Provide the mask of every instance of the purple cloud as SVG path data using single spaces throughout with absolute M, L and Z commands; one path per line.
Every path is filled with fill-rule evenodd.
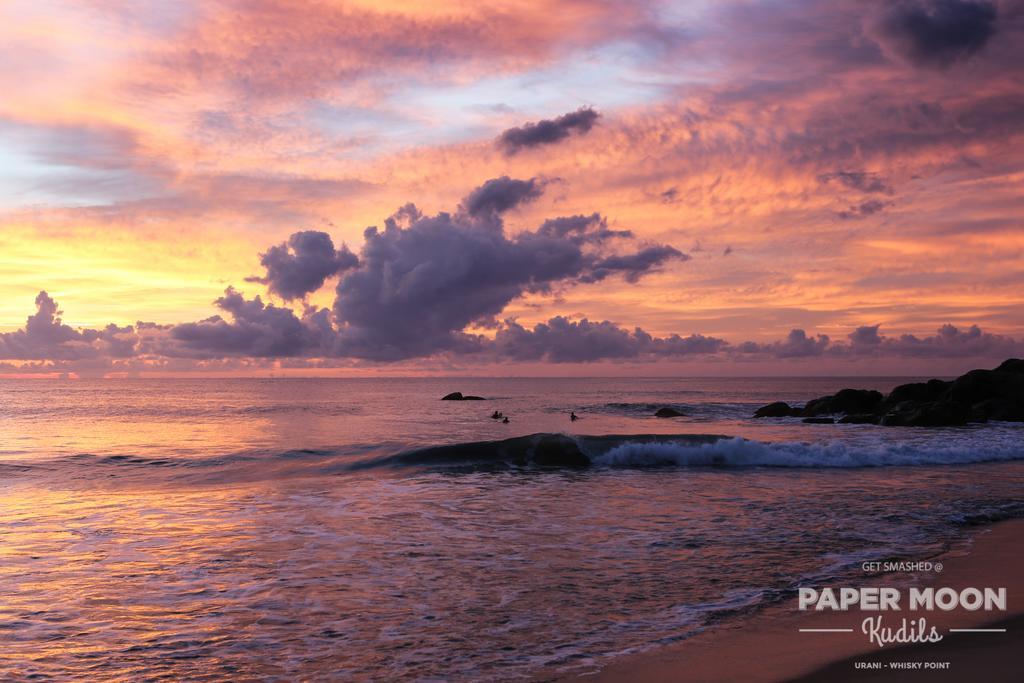
M 27 318 L 25 328 L 13 332 L 0 334 L 0 358 L 15 360 L 77 360 L 102 357 L 113 358 L 123 358 L 133 355 L 136 338 L 132 326 L 121 327 L 111 324 L 101 330 L 73 328 L 63 323 L 58 305 L 45 291 L 40 291 L 35 300 L 37 312 Z
M 527 180 L 510 179 L 507 175 L 487 181 L 475 190 L 463 200 L 462 207 L 468 216 L 472 218 L 481 218 L 493 221 L 496 217 L 521 204 L 532 201 L 540 196 L 543 191 L 543 184 L 535 178 Z
M 631 332 L 609 321 L 592 322 L 585 318 L 575 322 L 559 315 L 529 329 L 512 320 L 505 321 L 498 330 L 493 345 L 493 351 L 500 359 L 537 361 L 542 360 L 556 363 L 571 362 L 590 362 L 612 359 L 637 359 L 645 356 L 663 358 L 716 353 L 729 346 L 724 340 L 698 335 L 683 337 L 676 335 L 664 338 L 655 338 L 638 327 Z
M 915 65 L 938 68 L 945 68 L 957 61 L 965 60 L 981 50 L 996 32 L 997 8 L 992 2 L 968 0 L 903 0 L 886 6 L 875 22 L 873 27 L 882 45 Z
M 163 355 L 199 358 L 214 358 L 234 356 L 259 357 L 282 357 L 316 355 L 325 355 L 334 334 L 326 309 L 308 309 L 301 319 L 290 309 L 263 303 L 259 296 L 249 301 L 232 288 L 228 288 L 223 296 L 215 300 L 215 305 L 231 317 L 231 322 L 218 315 L 198 322 L 177 325 L 168 330 L 169 342 L 162 350 Z
M 512 300 L 528 292 L 546 292 L 558 286 L 596 282 L 618 273 L 632 283 L 671 259 L 685 260 L 685 255 L 670 246 L 654 245 L 626 255 L 608 253 L 608 242 L 614 238 L 629 239 L 629 232 L 609 230 L 600 215 L 564 217 L 548 220 L 537 231 L 523 231 L 511 238 L 505 236 L 502 213 L 539 195 L 539 183 L 503 177 L 486 182 L 464 199 L 460 213 L 424 216 L 412 206 L 387 221 L 384 230 L 367 229 L 358 267 L 347 271 L 340 280 L 333 309 L 339 329 L 337 355 L 392 361 L 447 351 L 472 351 L 482 349 L 483 339 L 463 332 L 469 325 L 491 323 Z
M 269 290 L 287 300 L 300 298 L 321 288 L 327 278 L 358 265 L 358 258 L 344 245 L 336 251 L 331 237 L 327 233 L 316 231 L 303 231 L 292 234 L 286 242 L 272 247 L 261 255 L 261 263 L 266 269 L 265 277 L 253 277 L 246 280 L 268 285 Z
M 836 214 L 840 219 L 847 220 L 855 220 L 865 218 L 883 211 L 890 204 L 880 200 L 869 200 L 851 206 L 846 210 L 841 211 Z
M 879 173 L 847 171 L 835 171 L 818 176 L 819 180 L 824 183 L 835 181 L 848 188 L 865 193 L 881 193 L 889 195 L 893 194 L 893 189 Z
M 736 351 L 740 354 L 749 354 L 764 355 L 779 358 L 799 358 L 819 356 L 823 355 L 830 344 L 830 338 L 826 335 L 819 335 L 815 337 L 809 337 L 803 329 L 792 329 L 785 340 L 765 344 L 752 342 L 744 342 L 736 347 Z
M 0 360 L 28 362 L 0 365 L 5 372 L 99 371 L 153 368 L 186 370 L 213 362 L 229 370 L 229 359 L 265 365 L 268 361 L 292 359 L 291 363 L 315 363 L 324 367 L 354 360 L 393 361 L 442 354 L 475 354 L 480 361 L 540 361 L 558 363 L 581 363 L 608 360 L 676 360 L 700 356 L 739 360 L 764 358 L 795 359 L 822 357 L 853 360 L 871 358 L 982 359 L 1024 356 L 1024 341 L 986 332 L 973 325 L 965 329 L 947 324 L 928 337 L 905 334 L 892 337 L 881 334 L 879 325 L 857 327 L 844 342 L 834 342 L 826 335 L 813 336 L 794 328 L 785 339 L 769 343 L 747 342 L 734 345 L 722 339 L 698 334 L 655 337 L 638 327 L 630 330 L 610 321 L 571 320 L 560 315 L 528 328 L 513 320 L 497 323 L 493 340 L 455 327 L 467 317 L 447 309 L 437 310 L 412 321 L 393 320 L 393 328 L 374 318 L 355 325 L 349 319 L 336 326 L 329 310 L 306 307 L 300 316 L 291 309 L 264 303 L 258 296 L 250 300 L 230 287 L 214 304 L 226 314 L 191 323 L 168 325 L 140 322 L 133 327 L 108 326 L 100 330 L 72 328 L 62 322 L 57 304 L 45 291 L 36 296 L 37 312 L 27 318 L 25 328 L 0 335 Z
M 553 119 L 546 119 L 505 130 L 499 137 L 497 143 L 507 155 L 512 155 L 524 149 L 557 143 L 567 138 L 574 133 L 581 135 L 587 133 L 593 126 L 601 114 L 589 107 L 584 107 Z

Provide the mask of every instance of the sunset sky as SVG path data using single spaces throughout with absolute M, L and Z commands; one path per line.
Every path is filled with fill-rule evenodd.
M 253 0 L 7 0 L 0 13 L 0 374 L 266 373 L 729 374 L 823 373 L 950 374 L 1024 352 L 1024 2 L 1008 0 L 626 2 L 622 0 L 436 2 Z

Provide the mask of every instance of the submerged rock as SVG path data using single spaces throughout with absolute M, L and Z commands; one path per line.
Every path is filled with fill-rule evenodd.
M 456 391 L 448 394 L 442 397 L 441 400 L 452 400 L 456 401 L 477 400 L 486 400 L 482 397 L 470 395 L 464 395 L 460 392 Z
M 662 407 L 657 410 L 654 414 L 655 417 L 664 418 L 680 417 L 685 416 L 685 413 L 670 407 Z

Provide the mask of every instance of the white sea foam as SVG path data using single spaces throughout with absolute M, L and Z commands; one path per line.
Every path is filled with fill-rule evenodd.
M 817 443 L 800 443 L 796 442 L 768 443 L 738 438 L 731 438 L 703 444 L 663 442 L 626 442 L 592 458 L 595 464 L 609 466 L 688 466 L 751 467 L 758 466 L 783 467 L 850 468 L 883 466 L 960 464 L 1024 459 L 1024 445 L 1017 439 L 986 439 L 973 444 L 965 439 L 963 443 L 927 442 L 896 442 L 879 438 L 875 441 L 855 443 L 840 441 Z

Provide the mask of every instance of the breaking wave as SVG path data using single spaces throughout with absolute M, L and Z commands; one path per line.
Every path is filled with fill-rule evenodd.
M 729 438 L 701 444 L 642 442 L 625 442 L 596 457 L 593 463 L 608 466 L 673 466 L 827 468 L 859 468 L 863 467 L 961 464 L 1024 459 L 1024 445 L 1017 443 L 987 444 L 982 447 L 929 445 L 918 443 L 879 442 L 873 445 L 853 444 L 846 442 L 804 443 L 767 443 L 738 438 Z
M 947 440 L 900 442 L 879 439 L 872 442 L 835 441 L 818 443 L 788 442 L 764 442 L 735 437 L 708 435 L 569 436 L 561 434 L 535 434 L 505 440 L 433 446 L 357 463 L 352 468 L 382 467 L 443 467 L 502 468 L 538 466 L 546 467 L 605 467 L 620 468 L 695 467 L 862 468 L 867 467 L 952 465 L 1024 459 L 1024 445 L 1017 438 L 987 439 L 982 442 L 951 443 Z
M 338 475 L 358 472 L 424 470 L 452 472 L 493 472 L 544 469 L 580 470 L 678 468 L 863 468 L 907 466 L 942 466 L 1005 461 L 1024 460 L 1024 443 L 1016 429 L 998 433 L 934 434 L 925 439 L 894 441 L 876 435 L 870 439 L 815 442 L 768 442 L 712 434 L 662 435 L 655 434 L 594 436 L 541 433 L 499 440 L 457 443 L 408 448 L 395 443 L 357 444 L 325 449 L 298 449 L 281 452 L 244 452 L 199 458 L 153 457 L 125 454 L 98 455 L 83 453 L 35 463 L 1 462 L 0 471 L 9 478 L 61 471 L 59 463 L 85 468 L 116 467 L 121 476 L 151 476 L 155 469 L 171 470 L 167 476 L 202 482 L 227 481 L 238 478 Z

